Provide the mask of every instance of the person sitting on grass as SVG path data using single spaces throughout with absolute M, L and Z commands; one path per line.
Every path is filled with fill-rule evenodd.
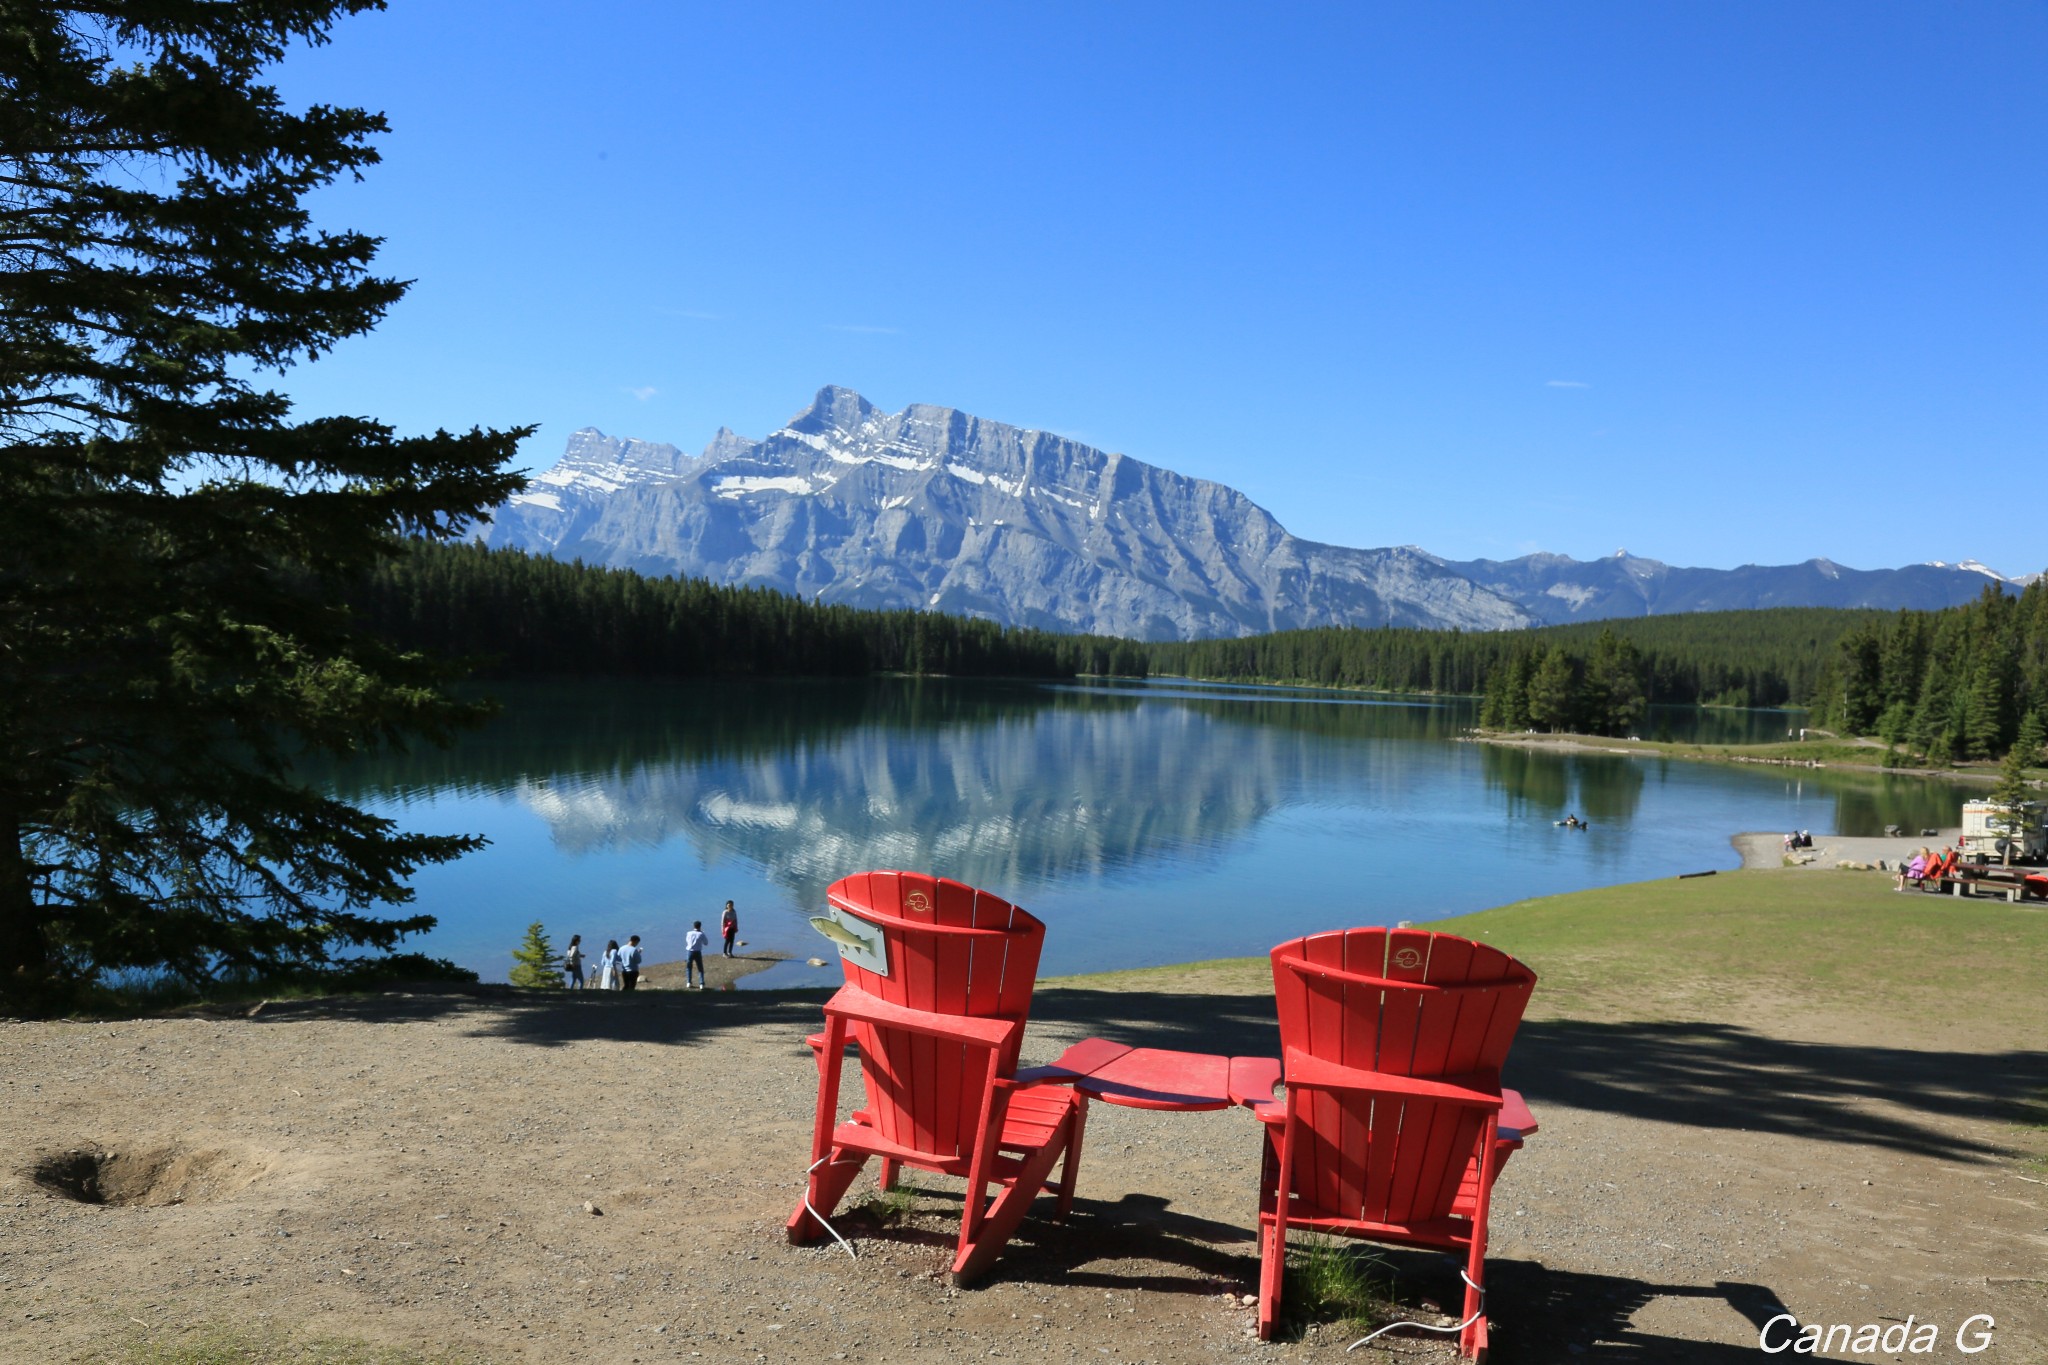
M 1912 881 L 1917 888 L 1926 872 L 1930 851 L 1924 847 L 1900 867 L 1895 889 L 1902 892 L 1907 889 L 1907 882 Z

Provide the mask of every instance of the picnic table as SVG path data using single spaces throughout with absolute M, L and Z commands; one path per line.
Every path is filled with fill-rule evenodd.
M 1975 895 L 1981 892 L 1998 895 L 2015 904 L 2026 897 L 2048 898 L 2048 876 L 2039 871 L 2023 867 L 1986 864 L 1962 863 L 1938 881 L 1956 896 Z

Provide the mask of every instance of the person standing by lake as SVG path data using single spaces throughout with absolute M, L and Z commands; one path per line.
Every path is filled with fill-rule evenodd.
M 627 944 L 620 954 L 620 972 L 623 990 L 631 991 L 636 988 L 644 953 L 640 945 L 640 938 L 637 934 L 630 936 Z
M 738 929 L 738 920 L 733 900 L 725 901 L 721 922 L 723 945 L 723 956 L 731 959 L 734 955 L 734 947 Z
M 703 952 L 708 936 L 704 933 L 701 921 L 695 921 L 692 928 L 686 936 L 686 989 L 703 989 L 707 985 Z M 693 972 L 696 980 L 695 986 L 690 985 Z
M 616 940 L 608 940 L 600 964 L 599 989 L 614 990 L 620 988 L 619 971 L 620 950 Z
M 565 987 L 572 989 L 583 989 L 586 983 L 583 966 L 584 953 L 580 945 L 580 934 L 574 934 L 571 938 L 564 955 L 562 968 L 565 978 Z

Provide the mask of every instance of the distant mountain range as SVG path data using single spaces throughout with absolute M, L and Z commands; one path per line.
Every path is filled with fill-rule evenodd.
M 1683 569 L 1625 553 L 1588 563 L 1545 553 L 1508 561 L 1448 561 L 1413 546 L 1359 550 L 1298 539 L 1240 492 L 1046 433 L 921 404 L 887 415 L 850 390 L 830 386 L 784 427 L 756 441 L 722 429 L 696 457 L 671 445 L 612 438 L 590 427 L 571 434 L 564 456 L 478 530 L 488 543 L 615 567 L 765 586 L 824 602 L 876 608 L 930 608 L 1013 624 L 1150 639 L 1221 637 L 1327 625 L 1500 629 L 1609 617 L 1776 606 L 1942 607 L 1974 599 L 1987 582 L 2020 585 L 1973 561 L 1862 572 L 1818 558 L 1795 566 Z

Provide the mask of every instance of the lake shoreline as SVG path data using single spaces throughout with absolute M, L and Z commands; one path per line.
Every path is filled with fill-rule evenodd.
M 1993 772 L 1869 763 L 1733 752 L 1751 746 L 1683 744 L 1565 733 L 1515 734 L 1476 731 L 1456 738 L 1460 742 L 1561 753 L 1668 758 L 1695 762 L 1871 773 L 1990 784 L 1997 779 Z

